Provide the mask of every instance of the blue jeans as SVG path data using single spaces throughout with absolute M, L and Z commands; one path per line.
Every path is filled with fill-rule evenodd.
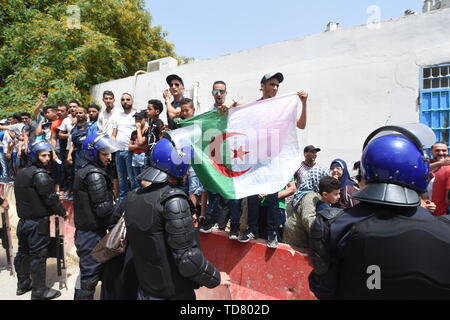
M 7 159 L 5 153 L 4 154 L 2 150 L 0 153 L 0 178 L 8 178 L 8 164 Z
M 279 215 L 278 196 L 278 192 L 273 194 L 267 195 L 267 222 L 266 227 L 268 232 L 278 231 L 280 220 Z M 260 203 L 261 199 L 256 195 L 248 197 L 248 226 L 250 231 L 254 234 L 258 234 L 260 213 Z
M 242 211 L 241 210 L 241 204 L 242 200 L 240 199 L 238 200 L 229 200 L 228 204 L 230 211 L 230 218 L 231 222 L 235 223 L 239 223 Z
M 123 200 L 128 191 L 138 187 L 135 177 L 132 165 L 132 154 L 128 151 L 118 151 L 115 156 L 117 172 L 118 176 L 119 184 L 119 200 Z
M 206 216 L 212 220 L 212 221 L 216 222 L 218 221 L 219 211 L 219 194 L 208 191 L 208 200 L 207 211 Z
M 144 167 L 132 167 L 133 169 L 135 180 L 137 181 L 136 177 L 144 171 Z M 138 182 L 135 183 L 139 184 Z
M 17 173 L 17 166 L 18 168 L 17 160 L 18 160 L 17 156 L 18 152 L 12 152 L 11 157 L 11 164 L 13 171 L 14 177 Z

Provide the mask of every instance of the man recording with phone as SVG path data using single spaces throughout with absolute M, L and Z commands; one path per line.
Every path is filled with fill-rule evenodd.
M 41 115 L 43 117 L 42 111 L 45 104 L 47 100 L 48 95 L 48 91 L 43 91 L 40 97 L 40 101 L 37 103 L 33 109 L 33 113 L 35 117 L 35 118 L 38 122 Z

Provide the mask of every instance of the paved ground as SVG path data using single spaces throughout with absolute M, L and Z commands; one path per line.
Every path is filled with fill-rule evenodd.
M 65 274 L 67 278 L 65 280 L 63 272 L 63 277 L 59 278 L 56 271 L 56 259 L 50 257 L 47 261 L 47 284 L 48 286 L 61 291 L 61 296 L 56 300 L 73 300 L 75 286 L 78 280 L 79 271 L 77 263 L 66 258 L 66 267 Z M 25 294 L 21 296 L 16 296 L 17 277 L 11 275 L 7 267 L 6 253 L 2 246 L 0 246 L 0 289 L 0 300 L 30 300 L 31 292 Z M 17 249 L 17 240 L 14 233 L 13 238 L 14 254 Z M 94 299 L 99 299 L 99 286 Z

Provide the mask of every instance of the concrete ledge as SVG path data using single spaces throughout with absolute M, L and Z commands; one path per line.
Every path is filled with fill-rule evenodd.
M 210 234 L 200 233 L 201 248 L 205 255 L 217 268 L 230 274 L 232 285 L 230 289 L 231 300 L 267 300 L 271 299 L 292 300 L 312 300 L 316 299 L 314 295 L 309 289 L 308 277 L 312 269 L 309 257 L 306 251 L 295 248 L 281 243 L 277 249 L 268 248 L 266 240 L 259 240 L 243 243 L 228 239 L 228 233 L 223 231 L 216 231 Z

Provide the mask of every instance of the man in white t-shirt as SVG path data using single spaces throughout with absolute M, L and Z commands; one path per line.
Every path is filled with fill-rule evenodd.
M 128 149 L 128 145 L 133 131 L 136 130 L 135 120 L 133 116 L 136 112 L 133 108 L 133 99 L 131 94 L 125 93 L 121 97 L 121 102 L 123 110 L 122 112 L 118 112 L 112 119 L 112 125 L 113 129 L 112 134 L 112 138 L 116 140 L 119 146 L 119 151 L 116 152 L 115 157 L 117 172 L 119 183 L 119 200 L 123 199 L 128 191 L 138 187 L 132 166 L 132 156 Z
M 6 182 L 6 179 L 9 178 L 9 169 L 8 160 L 6 157 L 6 155 L 8 151 L 8 143 L 11 139 L 9 135 L 6 130 L 1 130 L 0 133 L 0 170 L 0 179 L 4 182 Z M 0 125 L 7 125 L 8 121 L 5 119 L 0 121 Z
M 70 149 L 71 141 L 71 133 L 77 122 L 76 115 L 77 110 L 80 106 L 80 103 L 76 100 L 71 100 L 68 105 L 68 116 L 64 118 L 61 124 L 58 128 L 58 136 L 62 149 L 60 147 L 60 157 L 63 163 L 64 167 L 64 171 L 65 176 L 64 183 L 61 189 L 63 198 L 66 197 L 70 199 L 71 190 L 74 177 L 74 169 L 73 165 L 67 162 L 67 156 Z
M 115 100 L 114 94 L 111 90 L 107 90 L 103 92 L 103 100 L 105 107 L 100 111 L 97 122 L 98 134 L 106 134 L 111 137 L 113 132 L 112 121 L 113 118 L 120 110 L 114 106 Z M 115 161 L 115 153 L 113 153 L 111 162 L 105 169 L 113 181 L 115 198 L 118 198 L 119 194 L 119 187 L 117 171 Z
M 5 131 L 2 142 L 3 146 L 3 151 L 5 155 L 6 163 L 6 178 L 9 180 L 11 176 L 10 174 L 11 172 L 12 162 L 12 158 L 13 140 L 10 135 L 8 130 L 5 130 Z
M 76 111 L 79 106 L 80 108 L 80 104 L 76 100 L 72 100 L 68 105 L 69 109 L 69 113 L 67 117 L 63 120 L 61 124 L 58 128 L 59 132 L 58 133 L 58 138 L 62 140 L 68 140 L 66 141 L 68 142 L 63 144 L 66 145 L 66 150 L 67 152 L 70 148 L 71 138 L 71 132 L 74 127 L 76 124 Z
M 112 91 L 103 91 L 103 101 L 105 105 L 105 109 L 104 107 L 99 114 L 97 122 L 98 129 L 98 133 L 105 133 L 111 137 L 113 132 L 112 119 L 116 113 L 120 112 L 114 105 L 115 100 L 114 95 Z

